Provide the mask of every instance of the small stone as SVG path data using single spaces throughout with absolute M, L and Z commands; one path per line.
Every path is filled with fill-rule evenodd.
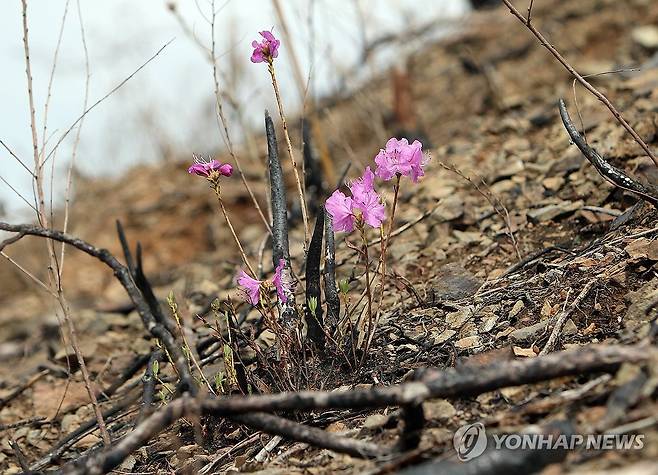
M 480 242 L 483 240 L 483 236 L 481 232 L 468 231 L 464 231 L 454 230 L 453 234 L 458 241 L 459 242 L 465 244 L 475 244 Z
M 515 160 L 513 161 L 497 171 L 493 181 L 496 182 L 506 178 L 512 177 L 523 172 L 524 170 L 524 163 L 520 160 Z
M 453 194 L 440 200 L 441 202 L 433 213 L 433 217 L 441 221 L 451 221 L 462 216 L 464 212 L 464 202 L 457 194 Z
M 470 336 L 461 339 L 455 342 L 455 347 L 459 349 L 468 349 L 476 347 L 481 345 L 480 336 Z
M 437 298 L 443 300 L 457 300 L 471 296 L 479 289 L 482 284 L 482 280 L 476 277 L 457 263 L 450 263 L 443 266 L 438 272 L 435 280 L 437 284 L 434 288 L 434 292 Z
M 468 320 L 472 318 L 473 314 L 473 308 L 469 306 L 462 308 L 455 312 L 449 313 L 446 317 L 446 322 L 451 329 L 458 329 L 462 327 Z
M 542 181 L 542 185 L 548 190 L 553 191 L 558 191 L 562 187 L 565 182 L 564 178 L 560 176 L 555 176 L 553 177 L 546 178 Z
M 519 342 L 536 339 L 545 331 L 550 328 L 551 331 L 555 322 L 555 318 L 551 319 L 545 319 L 533 325 L 512 331 L 509 336 L 512 341 Z M 563 335 L 572 335 L 578 332 L 576 325 L 571 319 L 567 319 L 563 326 L 561 333 Z
M 492 331 L 495 326 L 497 322 L 499 317 L 495 314 L 491 316 L 484 318 L 483 321 L 482 332 L 485 333 Z
M 654 25 L 647 25 L 634 28 L 631 34 L 633 41 L 643 47 L 652 50 L 658 49 L 658 27 Z
M 644 323 L 651 320 L 652 316 L 650 312 L 647 316 L 647 309 L 655 300 L 658 295 L 658 281 L 655 279 L 641 286 L 636 292 L 628 292 L 625 297 L 625 301 L 630 305 L 623 319 L 625 327 L 630 330 L 636 329 Z
M 514 305 L 510 311 L 509 314 L 509 318 L 514 318 L 519 315 L 521 311 L 525 308 L 525 304 L 522 300 L 518 300 Z
M 574 212 L 582 208 L 584 202 L 579 200 L 575 202 L 568 201 L 564 201 L 558 204 L 552 204 L 540 208 L 529 210 L 527 213 L 527 217 L 532 221 L 536 223 L 549 221 L 554 219 Z
M 538 337 L 545 331 L 551 319 L 547 319 L 539 322 L 535 324 L 512 331 L 509 335 L 510 339 L 515 342 L 523 342 L 523 341 L 536 339 Z
M 449 329 L 444 331 L 437 336 L 434 337 L 433 343 L 434 345 L 438 345 L 445 342 L 454 336 L 457 332 L 454 330 Z
M 453 417 L 456 413 L 456 409 L 454 407 L 451 403 L 444 399 L 440 399 L 426 402 L 423 406 L 426 418 L 430 420 L 448 419 Z
M 658 260 L 658 240 L 652 240 L 642 237 L 631 242 L 624 249 L 632 259 L 641 259 Z
M 372 414 L 365 419 L 362 426 L 363 428 L 371 430 L 380 428 L 384 426 L 388 421 L 389 417 L 382 414 Z
M 578 329 L 572 319 L 568 319 L 564 324 L 563 328 L 562 329 L 562 334 L 567 335 L 573 335 L 578 333 Z
M 182 461 L 186 460 L 193 456 L 195 452 L 199 449 L 199 445 L 193 444 L 191 445 L 186 445 L 181 447 L 177 450 L 176 454 L 179 460 Z

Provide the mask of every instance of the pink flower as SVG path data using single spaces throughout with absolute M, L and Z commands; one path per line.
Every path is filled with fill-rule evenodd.
M 284 259 L 280 259 L 278 264 L 275 270 L 275 274 L 272 280 L 272 282 L 276 288 L 279 299 L 282 303 L 286 303 L 288 298 L 287 299 L 287 294 L 291 292 L 290 283 L 286 281 L 285 277 L 282 275 L 285 265 Z
M 357 212 L 359 212 L 365 223 L 375 228 L 379 227 L 385 218 L 385 209 L 381 201 L 380 197 L 374 189 L 374 174 L 368 166 L 362 177 L 355 180 L 348 186 L 353 196 L 349 198 L 337 189 L 325 203 L 326 210 L 332 217 L 335 231 L 339 231 L 349 232 L 353 231 Z
M 263 281 L 258 280 L 251 277 L 244 272 L 244 270 L 241 270 L 238 276 L 237 283 L 242 286 L 247 296 L 248 301 L 253 305 L 257 305 L 260 300 L 260 288 L 263 282 Z
M 233 168 L 229 163 L 222 164 L 216 160 L 212 160 L 208 163 L 201 158 L 194 156 L 195 163 L 188 168 L 188 173 L 206 177 L 209 179 L 214 172 L 220 176 L 225 176 L 230 177 L 233 172 Z
M 261 293 L 261 289 L 264 283 L 271 288 L 272 284 L 276 289 L 279 299 L 282 303 L 286 303 L 288 299 L 288 295 L 292 292 L 291 284 L 283 274 L 285 263 L 284 259 L 280 259 L 275 271 L 274 276 L 271 281 L 263 281 L 250 277 L 244 270 L 240 270 L 237 281 L 246 295 L 249 302 L 255 306 L 260 302 Z
M 349 187 L 354 197 L 355 196 L 375 192 L 374 187 L 374 180 L 375 176 L 369 165 L 364 171 L 363 176 L 352 181 Z
M 254 63 L 267 62 L 271 62 L 273 59 L 278 57 L 278 49 L 281 42 L 277 39 L 276 39 L 271 31 L 261 31 L 260 34 L 264 39 L 259 43 L 256 39 L 251 43 L 254 50 L 251 57 L 251 61 Z
M 391 138 L 386 145 L 386 149 L 381 149 L 375 158 L 377 166 L 375 174 L 380 178 L 386 181 L 392 179 L 395 175 L 408 176 L 416 183 L 420 177 L 424 176 L 424 168 L 428 161 L 423 157 L 421 141 L 416 140 L 410 145 L 405 137 L 401 139 Z
M 338 232 L 350 232 L 354 230 L 354 225 L 355 217 L 352 211 L 352 207 L 353 203 L 352 198 L 348 197 L 339 190 L 335 190 L 331 196 L 326 200 L 325 207 L 327 211 L 332 217 L 334 230 Z
M 352 207 L 360 210 L 365 223 L 377 229 L 385 218 L 385 209 L 378 194 L 374 189 L 374 175 L 369 166 L 365 169 L 364 174 L 361 178 L 357 179 L 349 186 L 352 193 Z

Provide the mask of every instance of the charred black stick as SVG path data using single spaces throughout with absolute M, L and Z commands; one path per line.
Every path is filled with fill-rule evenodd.
M 322 201 L 325 195 L 323 171 L 315 149 L 312 142 L 311 128 L 307 120 L 302 120 L 303 153 L 305 176 L 306 196 L 311 198 L 309 206 L 311 214 L 318 215 L 318 211 L 322 209 Z
M 273 122 L 268 112 L 269 111 L 265 111 L 265 123 L 267 139 L 268 159 L 272 212 L 272 232 L 273 264 L 276 268 L 281 258 L 289 262 L 289 248 L 286 193 L 284 176 L 280 160 L 278 154 L 278 145 Z
M 145 353 L 144 355 L 138 355 L 130 365 L 124 369 L 118 379 L 100 393 L 99 397 L 99 401 L 106 400 L 116 393 L 117 390 L 131 378 L 148 362 L 150 355 Z
M 629 191 L 633 193 L 645 201 L 658 208 L 658 194 L 630 177 L 621 170 L 608 163 L 598 152 L 588 145 L 573 123 L 568 113 L 564 100 L 560 98 L 559 103 L 559 110 L 562 121 L 572 141 L 580 150 L 585 157 L 594 167 L 601 176 L 607 181 L 616 186 Z
M 320 264 L 322 253 L 322 248 L 324 229 L 324 213 L 322 212 L 317 215 L 313 234 L 309 246 L 306 263 L 306 292 L 305 313 L 307 328 L 307 337 L 319 347 L 324 347 L 324 341 L 323 314 L 321 301 L 320 282 Z
M 268 433 L 278 435 L 287 439 L 307 443 L 311 445 L 362 458 L 373 458 L 383 455 L 384 451 L 375 444 L 336 435 L 318 428 L 302 424 L 277 416 L 262 412 L 255 413 L 232 417 L 234 421 L 244 424 L 254 429 L 261 430 Z
M 268 161 L 272 211 L 272 259 L 274 267 L 278 266 L 282 259 L 285 263 L 282 277 L 290 282 L 294 281 L 290 260 L 287 213 L 287 205 L 284 176 L 278 153 L 278 147 L 273 122 L 268 112 L 265 110 L 265 123 L 268 151 Z M 295 307 L 295 298 L 294 291 L 290 290 L 286 295 L 287 301 L 281 305 L 282 320 L 288 325 L 292 325 L 297 318 Z
M 341 307 L 336 278 L 335 242 L 332 218 L 325 209 L 325 254 L 324 277 L 324 287 L 325 297 L 327 304 L 327 309 L 326 328 L 335 328 L 339 320 Z
M 327 329 L 332 329 L 336 327 L 340 317 L 340 307 L 341 307 L 336 278 L 335 239 L 332 218 L 323 205 L 325 229 L 325 256 L 324 273 L 323 271 L 325 297 L 327 305 L 327 317 L 325 327 Z M 344 181 L 351 164 L 348 163 L 342 173 L 337 187 L 340 187 Z
M 162 353 L 159 351 L 155 351 L 149 358 L 145 372 L 142 378 L 143 390 L 143 394 L 142 403 L 139 414 L 135 422 L 135 426 L 142 422 L 151 412 L 155 388 L 156 379 L 157 375 L 154 366 L 159 364 L 163 357 Z

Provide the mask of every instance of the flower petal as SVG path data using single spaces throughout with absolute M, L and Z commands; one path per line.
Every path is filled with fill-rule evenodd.
M 354 228 L 354 216 L 352 209 L 353 200 L 338 190 L 335 190 L 331 196 L 326 200 L 325 207 L 327 211 L 333 219 L 333 223 L 334 231 L 339 232 L 351 232 Z

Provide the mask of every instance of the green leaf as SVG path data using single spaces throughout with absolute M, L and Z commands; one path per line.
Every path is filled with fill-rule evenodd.
M 346 295 L 348 293 L 349 289 L 349 283 L 348 279 L 343 279 L 339 281 L 339 288 L 340 292 Z
M 152 371 L 153 375 L 157 377 L 157 376 L 159 372 L 159 362 L 157 359 L 153 361 L 152 366 Z

